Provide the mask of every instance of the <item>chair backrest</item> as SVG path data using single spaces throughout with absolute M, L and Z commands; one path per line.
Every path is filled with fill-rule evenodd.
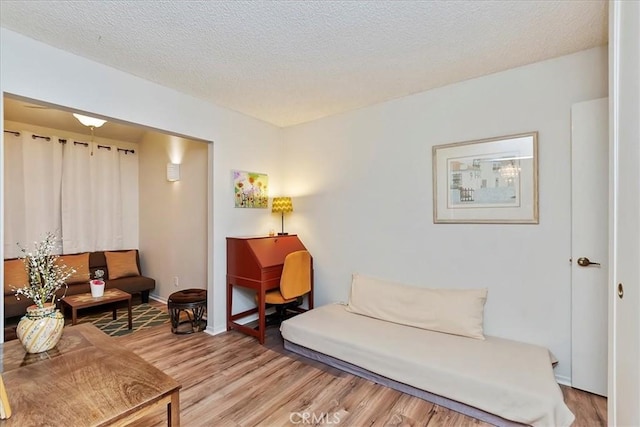
M 303 250 L 290 253 L 285 258 L 280 283 L 280 292 L 285 299 L 296 298 L 310 292 L 311 288 L 311 257 L 308 251 Z

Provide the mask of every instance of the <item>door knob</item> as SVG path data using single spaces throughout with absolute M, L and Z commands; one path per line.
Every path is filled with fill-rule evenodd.
M 600 265 L 600 263 L 595 262 L 591 262 L 588 258 L 584 257 L 580 257 L 577 261 L 578 265 L 584 267 L 586 267 L 590 265 Z
M 623 284 L 621 283 L 619 283 L 617 287 L 617 292 L 620 299 L 622 299 L 624 295 L 624 291 Z

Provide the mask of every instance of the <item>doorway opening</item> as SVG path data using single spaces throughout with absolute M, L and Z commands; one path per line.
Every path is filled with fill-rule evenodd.
M 37 135 L 115 146 L 135 152 L 137 171 L 136 180 L 131 180 L 130 186 L 137 186 L 127 197 L 136 199 L 130 202 L 136 205 L 135 227 L 127 230 L 130 244 L 140 251 L 141 273 L 156 280 L 156 286 L 149 296 L 165 304 L 170 293 L 187 288 L 209 288 L 211 279 L 208 260 L 212 258 L 212 186 L 211 182 L 212 171 L 213 143 L 100 115 L 99 112 L 86 112 L 4 93 L 3 99 L 4 117 L 4 131 Z M 108 120 L 106 124 L 93 130 L 93 137 L 89 129 L 72 116 L 74 111 Z M 167 180 L 166 170 L 169 163 L 181 165 L 180 181 L 171 182 Z M 4 213 L 13 208 L 5 190 L 3 194 Z M 5 189 L 12 184 L 7 179 L 6 172 L 7 168 L 3 167 L 5 174 Z M 26 246 L 26 242 L 5 242 L 4 247 L 18 243 Z M 7 326 L 2 315 L 2 330 L 7 334 Z M 3 215 L 4 220 L 3 231 L 7 226 L 7 215 Z M 16 296 L 5 294 L 5 301 Z M 4 259 L 9 255 L 3 251 Z

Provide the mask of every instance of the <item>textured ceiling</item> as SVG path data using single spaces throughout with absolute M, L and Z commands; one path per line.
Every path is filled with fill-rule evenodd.
M 0 24 L 11 30 L 124 71 L 280 126 L 292 125 L 456 82 L 601 45 L 607 44 L 607 4 L 606 0 L 478 1 L 58 1 L 2 1 L 0 5 Z

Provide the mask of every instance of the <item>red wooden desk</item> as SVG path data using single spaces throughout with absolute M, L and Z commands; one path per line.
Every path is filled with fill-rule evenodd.
M 263 237 L 227 237 L 227 330 L 235 329 L 247 334 L 258 338 L 260 343 L 264 344 L 265 334 L 265 291 L 278 288 L 285 257 L 292 252 L 306 249 L 296 235 L 285 235 L 287 236 Z M 257 307 L 233 315 L 233 286 L 239 286 L 257 291 Z M 240 324 L 236 321 L 258 312 L 258 330 Z M 309 309 L 313 308 L 313 270 L 311 276 L 311 291 L 308 296 Z

